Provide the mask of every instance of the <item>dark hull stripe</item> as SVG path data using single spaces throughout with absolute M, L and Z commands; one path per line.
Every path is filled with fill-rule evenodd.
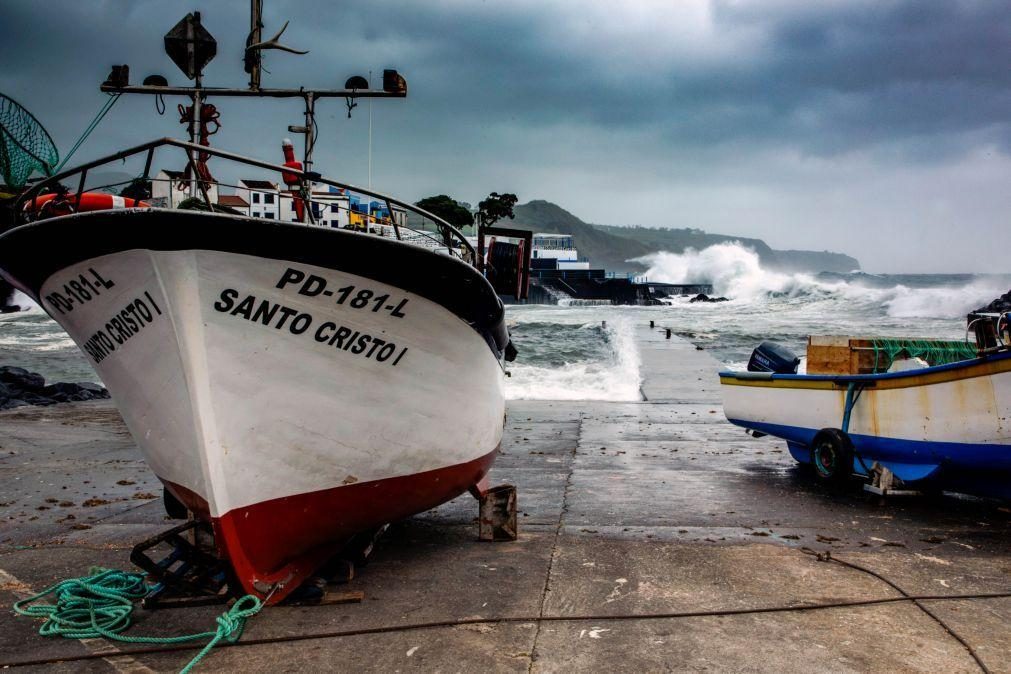
M 0 274 L 38 302 L 42 284 L 53 274 L 72 265 L 104 255 L 129 250 L 212 250 L 308 264 L 346 272 L 395 286 L 438 303 L 472 326 L 499 356 L 509 342 L 502 304 L 486 279 L 474 267 L 452 257 L 391 239 L 342 230 L 192 211 L 148 209 L 82 213 L 45 220 L 13 229 L 0 236 Z

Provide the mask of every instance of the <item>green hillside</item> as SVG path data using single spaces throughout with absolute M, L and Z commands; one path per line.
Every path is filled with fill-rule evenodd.
M 760 239 L 707 233 L 698 229 L 678 229 L 631 226 L 591 225 L 553 203 L 540 199 L 514 207 L 515 219 L 500 224 L 538 232 L 572 234 L 581 256 L 589 257 L 594 267 L 603 267 L 611 271 L 644 271 L 646 266 L 628 261 L 656 251 L 681 252 L 687 248 L 701 249 L 719 243 L 738 241 L 756 252 L 764 266 L 781 270 L 814 272 L 827 271 L 844 273 L 860 268 L 859 261 L 847 255 L 825 251 L 776 251 Z
M 572 234 L 580 255 L 589 258 L 595 267 L 602 267 L 610 271 L 644 271 L 646 267 L 626 261 L 655 251 L 645 244 L 590 225 L 555 204 L 540 199 L 514 207 L 515 219 L 511 221 L 504 221 L 500 224 L 538 232 Z

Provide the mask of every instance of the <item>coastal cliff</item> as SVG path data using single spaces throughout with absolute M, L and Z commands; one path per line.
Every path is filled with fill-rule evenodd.
M 514 207 L 515 219 L 507 225 L 539 232 L 571 234 L 581 255 L 589 258 L 594 267 L 603 267 L 610 271 L 642 272 L 646 266 L 629 260 L 660 251 L 679 253 L 687 248 L 702 249 L 715 244 L 737 241 L 755 251 L 764 267 L 791 272 L 828 272 L 845 273 L 860 269 L 860 261 L 848 255 L 827 251 L 775 250 L 761 239 L 708 233 L 700 229 L 683 228 L 677 229 L 657 227 L 598 225 L 587 223 L 554 203 L 543 200 L 534 200 Z

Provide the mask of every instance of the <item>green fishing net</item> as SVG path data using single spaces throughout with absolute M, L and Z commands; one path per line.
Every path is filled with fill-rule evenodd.
M 972 359 L 978 356 L 976 343 L 961 341 L 897 339 L 874 339 L 873 344 L 875 356 L 875 373 L 887 371 L 895 359 L 904 358 L 920 358 L 924 360 L 931 366 L 935 366 Z
M 46 175 L 51 175 L 59 161 L 59 154 L 50 136 L 34 116 L 15 101 L 0 93 L 0 176 L 8 187 L 21 188 L 32 174 L 37 172 Z

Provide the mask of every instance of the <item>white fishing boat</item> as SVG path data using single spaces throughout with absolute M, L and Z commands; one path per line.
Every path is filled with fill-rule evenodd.
M 844 481 L 854 474 L 869 476 L 883 468 L 907 485 L 951 489 L 1006 498 L 1011 496 L 1011 363 L 1011 351 L 999 347 L 976 357 L 927 367 L 865 374 L 795 374 L 796 362 L 764 343 L 752 358 L 766 371 L 720 372 L 725 414 L 729 421 L 754 432 L 783 438 L 796 461 L 813 466 L 816 475 L 826 481 Z M 873 348 L 843 346 L 858 359 L 857 349 Z
M 81 348 L 109 390 L 149 466 L 166 487 L 169 502 L 176 500 L 212 528 L 217 551 L 242 591 L 279 602 L 354 535 L 438 505 L 468 490 L 481 497 L 487 491 L 486 475 L 500 447 L 504 423 L 503 360 L 514 355 L 504 320 L 504 306 L 483 274 L 474 248 L 457 229 L 433 214 L 378 192 L 329 179 L 310 171 L 316 128 L 313 115 L 317 98 L 360 97 L 404 97 L 407 83 L 394 71 L 386 71 L 382 90 L 370 90 L 364 78 L 352 78 L 344 91 L 261 90 L 256 61 L 251 89 L 208 89 L 199 82 L 201 48 L 213 55 L 211 38 L 191 14 L 167 38 L 177 35 L 184 63 L 197 63 L 197 87 L 171 88 L 160 77 L 131 87 L 124 67 L 116 69 L 102 88 L 109 92 L 189 96 L 190 143 L 162 138 L 36 182 L 16 203 L 24 222 L 0 237 L 0 275 L 40 304 Z M 305 134 L 305 167 L 294 161 L 289 141 L 283 166 L 209 148 L 206 98 L 214 96 L 296 97 L 305 101 L 306 126 L 292 130 Z M 294 222 L 238 214 L 213 197 L 223 185 L 210 177 L 207 160 L 237 162 L 239 172 L 258 171 L 290 188 L 277 193 Z M 178 209 L 154 206 L 154 167 L 182 164 L 188 172 L 167 188 L 184 190 Z M 342 206 L 317 196 L 318 189 L 382 207 L 323 220 L 319 214 Z M 137 176 L 116 195 L 90 184 L 90 176 L 112 166 Z M 258 3 L 253 3 L 255 42 L 259 41 Z

